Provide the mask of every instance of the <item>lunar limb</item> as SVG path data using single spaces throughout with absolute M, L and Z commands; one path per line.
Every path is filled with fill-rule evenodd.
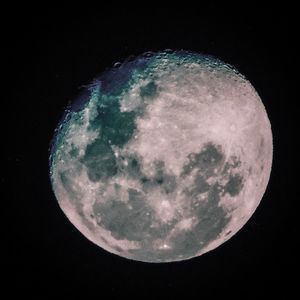
M 239 231 L 249 219 L 261 201 L 269 179 L 272 161 L 272 135 L 270 123 L 261 100 L 251 84 L 236 69 L 215 58 L 186 51 L 168 51 L 146 53 L 104 72 L 89 85 L 84 95 L 75 102 L 65 115 L 57 130 L 53 142 L 50 160 L 50 173 L 53 189 L 61 208 L 76 228 L 90 240 L 109 252 L 131 259 L 148 262 L 168 262 L 188 259 L 205 253 L 219 246 Z

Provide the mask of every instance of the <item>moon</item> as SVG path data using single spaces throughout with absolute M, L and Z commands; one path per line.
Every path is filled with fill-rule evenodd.
M 273 150 L 271 125 L 262 101 L 250 82 L 233 67 L 214 57 L 187 51 L 166 51 L 148 52 L 122 63 L 117 63 L 94 79 L 68 108 L 56 130 L 52 143 L 50 158 L 50 176 L 54 192 L 60 206 L 67 217 L 81 233 L 91 241 L 107 251 L 129 259 L 147 262 L 168 262 L 184 260 L 199 256 L 218 247 L 238 232 L 254 213 L 264 194 L 270 177 Z

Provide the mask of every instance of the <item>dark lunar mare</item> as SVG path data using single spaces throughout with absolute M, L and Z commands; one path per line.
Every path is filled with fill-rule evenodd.
M 99 224 L 101 226 L 109 230 L 116 239 L 127 239 L 133 241 L 140 241 L 146 238 L 145 234 L 152 223 L 153 213 L 152 209 L 144 204 L 145 202 L 141 193 L 133 189 L 128 190 L 129 196 L 128 204 L 117 199 L 110 199 L 100 204 L 95 202 L 93 209 Z
M 231 218 L 223 208 L 218 206 L 221 199 L 219 186 L 216 184 L 210 188 L 208 197 L 206 201 L 197 206 L 192 205 L 192 210 L 193 212 L 191 216 L 195 216 L 199 221 L 193 229 L 183 230 L 179 231 L 170 237 L 168 242 L 171 247 L 170 249 L 158 249 L 153 246 L 153 242 L 160 237 L 157 233 L 152 234 L 152 243 L 146 243 L 142 241 L 141 249 L 130 250 L 134 258 L 146 261 L 160 261 L 179 260 L 186 259 L 197 254 L 201 249 L 217 238 L 229 222 Z M 181 220 L 180 216 L 174 223 L 174 225 Z M 169 227 L 167 233 L 170 233 L 172 227 Z M 186 201 L 190 201 L 191 199 L 187 197 Z
M 166 238 L 171 228 L 175 225 L 175 221 L 170 224 L 165 224 L 156 217 L 155 213 L 147 202 L 147 195 L 154 188 L 160 188 L 162 192 L 168 194 L 175 190 L 177 185 L 175 176 L 167 172 L 163 161 L 155 161 L 156 171 L 154 177 L 148 177 L 142 172 L 138 156 L 132 155 L 125 157 L 119 156 L 119 171 L 132 178 L 140 181 L 143 188 L 143 193 L 133 189 L 127 189 L 129 199 L 126 203 L 124 200 L 117 197 L 111 198 L 110 194 L 104 202 L 95 203 L 93 209 L 95 215 L 99 217 L 98 220 L 99 225 L 110 231 L 113 236 L 117 239 L 127 239 L 133 241 L 137 241 L 141 242 L 148 247 L 155 240 L 159 238 Z M 128 163 L 126 166 L 122 162 L 126 159 Z
M 232 196 L 235 196 L 239 194 L 243 187 L 243 178 L 241 175 L 237 174 L 231 175 L 233 174 L 231 174 L 228 181 L 224 187 L 224 193 L 229 193 L 231 197 Z
M 112 147 L 115 146 L 122 147 L 131 139 L 136 128 L 135 121 L 136 113 L 132 112 L 120 112 L 120 105 L 118 99 L 112 100 L 110 104 L 101 104 L 101 99 L 99 99 L 100 103 L 97 108 L 97 117 L 92 121 L 91 121 L 89 126 L 90 130 L 98 129 L 100 132 L 99 137 L 92 143 L 87 146 L 85 154 L 81 161 L 88 169 L 88 176 L 91 181 L 96 181 L 108 179 L 117 174 L 118 171 L 116 158 Z
M 85 154 L 81 162 L 87 166 L 89 179 L 92 181 L 105 180 L 115 175 L 119 172 L 117 159 L 114 155 L 112 148 L 114 146 L 122 148 L 133 136 L 136 129 L 135 121 L 138 115 L 142 115 L 147 102 L 142 103 L 140 107 L 135 111 L 131 111 L 127 112 L 121 111 L 120 104 L 120 95 L 129 89 L 132 83 L 134 71 L 141 70 L 146 67 L 146 59 L 140 59 L 134 63 L 128 62 L 121 66 L 115 70 L 106 72 L 99 80 L 99 91 L 97 95 L 97 115 L 89 124 L 88 130 L 100 130 L 99 137 L 92 143 L 87 146 Z M 158 85 L 152 80 L 140 88 L 141 97 L 149 99 L 157 96 L 158 92 Z M 129 166 L 127 169 L 132 175 L 138 169 L 133 166 L 134 160 L 130 160 L 131 171 Z M 113 86 L 110 82 L 114 82 Z
M 224 159 L 224 155 L 222 154 L 221 147 L 217 146 L 212 143 L 207 143 L 199 153 L 192 153 L 188 155 L 188 162 L 183 168 L 182 176 L 189 175 L 194 169 L 198 169 L 202 172 L 209 176 L 212 175 L 212 172 L 215 167 L 220 166 Z
M 105 71 L 101 74 L 90 84 L 85 86 L 81 89 L 80 94 L 73 103 L 69 105 L 61 121 L 58 129 L 51 143 L 50 168 L 51 170 L 56 156 L 56 150 L 63 144 L 63 140 L 70 124 L 80 122 L 80 111 L 87 105 L 91 98 L 98 97 L 97 102 L 97 117 L 90 122 L 88 130 L 100 130 L 100 135 L 93 143 L 87 146 L 87 150 L 85 155 L 81 162 L 87 166 L 89 179 L 92 181 L 96 181 L 108 178 L 115 175 L 116 172 L 115 167 L 116 163 L 115 159 L 112 155 L 112 146 L 123 147 L 131 138 L 136 128 L 135 121 L 138 112 L 121 112 L 120 107 L 121 94 L 128 93 L 134 83 L 141 79 L 141 77 L 137 78 L 136 74 L 142 74 L 146 79 L 148 75 L 146 70 L 150 62 L 154 59 L 152 54 L 149 53 L 132 59 L 129 59 L 123 63 Z M 157 93 L 157 85 L 152 81 L 141 88 L 141 96 L 148 98 L 154 97 Z M 78 149 L 74 148 L 71 155 L 76 156 Z
M 109 144 L 105 143 L 102 139 L 98 139 L 91 144 L 87 146 L 85 154 L 81 161 L 84 163 L 87 168 L 87 173 L 90 181 L 96 182 L 100 180 L 105 180 L 113 176 L 117 173 L 117 168 L 114 153 Z
M 144 86 L 143 85 L 140 89 L 140 96 L 144 98 L 144 97 L 151 98 L 156 97 L 158 94 L 158 87 L 156 83 L 152 80 Z
M 207 178 L 218 175 L 213 173 L 213 168 L 219 168 L 221 171 L 224 166 L 230 171 L 236 168 L 240 165 L 240 161 L 236 157 L 231 157 L 231 164 L 225 164 L 225 156 L 222 151 L 221 146 L 209 143 L 198 153 L 191 153 L 188 157 L 188 163 L 183 167 L 182 176 L 183 178 L 189 174 L 196 170 L 194 181 L 192 185 L 184 191 L 186 195 L 186 201 L 187 217 L 196 217 L 198 221 L 193 229 L 179 231 L 175 234 L 170 236 L 168 242 L 172 248 L 168 249 L 159 249 L 155 248 L 153 243 L 142 243 L 141 249 L 135 249 L 130 251 L 134 258 L 146 261 L 165 261 L 186 259 L 197 254 L 203 248 L 208 245 L 211 241 L 215 240 L 228 224 L 231 218 L 227 211 L 219 204 L 222 196 L 226 191 L 232 196 L 238 195 L 242 187 L 241 182 L 243 178 L 239 175 L 230 175 L 227 183 L 223 186 L 217 182 L 211 185 L 207 182 Z M 196 197 L 205 192 L 209 194 L 205 200 L 198 201 Z M 179 216 L 175 221 L 174 225 L 183 218 Z M 153 242 L 159 237 L 152 235 Z

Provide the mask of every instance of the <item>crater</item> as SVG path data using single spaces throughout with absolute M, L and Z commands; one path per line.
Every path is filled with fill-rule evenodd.
M 263 137 L 261 137 L 259 147 L 259 156 L 261 156 L 262 155 L 265 144 L 265 141 Z
M 122 247 L 117 246 L 112 246 L 112 250 L 113 249 L 118 252 L 121 253 L 125 251 L 121 248 Z

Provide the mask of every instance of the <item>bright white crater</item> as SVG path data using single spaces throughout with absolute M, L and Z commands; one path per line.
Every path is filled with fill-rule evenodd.
M 94 80 L 66 113 L 56 132 L 53 142 L 50 160 L 52 185 L 60 207 L 77 229 L 91 241 L 110 252 L 126 258 L 148 262 L 168 262 L 188 259 L 205 253 L 217 247 L 233 236 L 247 222 L 261 201 L 269 179 L 272 161 L 272 138 L 271 127 L 263 103 L 250 83 L 232 67 L 215 58 L 185 51 L 162 51 L 157 53 L 146 53 L 106 71 Z

